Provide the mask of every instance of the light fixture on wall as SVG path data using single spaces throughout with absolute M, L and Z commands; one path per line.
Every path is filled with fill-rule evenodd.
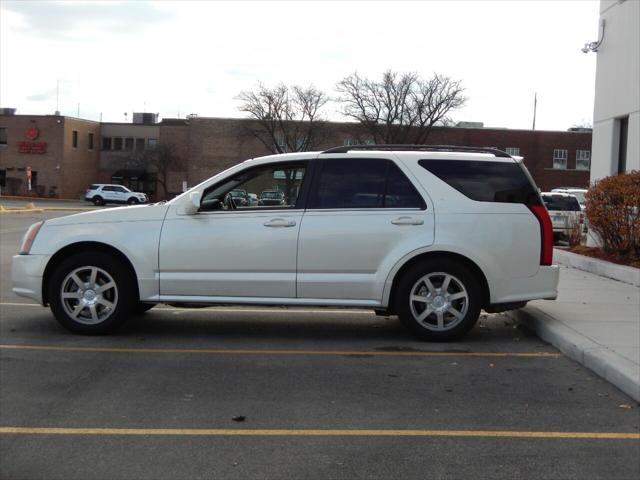
M 604 39 L 605 29 L 605 19 L 600 19 L 600 36 L 598 41 L 585 43 L 581 51 L 585 54 L 589 52 L 597 52 Z

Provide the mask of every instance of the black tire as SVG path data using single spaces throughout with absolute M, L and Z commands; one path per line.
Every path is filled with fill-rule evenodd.
M 94 204 L 94 205 L 98 206 L 105 205 L 105 202 L 103 198 L 99 196 L 94 196 L 92 200 Z
M 143 314 L 156 306 L 156 304 L 150 303 L 138 302 L 134 307 L 132 312 L 139 315 Z
M 482 293 L 479 281 L 471 270 L 463 264 L 454 260 L 442 259 L 431 259 L 412 266 L 404 273 L 399 282 L 395 297 L 395 308 L 402 323 L 418 337 L 427 341 L 443 342 L 457 340 L 466 334 L 477 322 L 482 305 Z M 411 295 L 415 293 L 417 297 L 429 296 L 433 302 L 411 301 Z M 433 291 L 421 280 L 428 275 Z M 450 276 L 446 292 L 442 292 L 446 276 Z M 415 314 L 426 314 L 426 318 L 420 321 Z M 442 325 L 438 322 L 440 312 L 442 316 Z M 447 300 L 450 296 L 454 300 Z
M 132 197 L 128 199 L 127 204 L 132 205 L 138 204 L 140 202 L 137 199 Z
M 137 302 L 135 280 L 122 260 L 112 255 L 101 252 L 81 252 L 64 259 L 54 270 L 47 285 L 50 307 L 55 317 L 62 326 L 75 333 L 90 335 L 106 334 L 112 332 L 124 322 L 132 312 Z M 86 298 L 78 292 L 84 292 L 92 298 L 94 308 L 89 305 L 79 308 Z M 69 276 L 75 271 L 77 278 L 84 283 L 81 287 Z M 90 275 L 95 268 L 96 274 L 95 287 L 91 285 Z M 62 299 L 63 288 L 68 295 L 78 295 L 78 298 Z M 111 281 L 114 285 L 104 292 L 99 292 L 101 286 L 107 286 Z M 102 301 L 108 302 L 112 307 L 106 307 Z M 79 312 L 75 318 L 71 315 L 77 310 Z

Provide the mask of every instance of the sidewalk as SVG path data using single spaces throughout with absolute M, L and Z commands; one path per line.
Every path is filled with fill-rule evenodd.
M 565 266 L 560 266 L 560 276 L 559 295 L 557 301 L 531 301 L 525 308 L 512 312 L 513 316 L 544 340 L 549 342 L 569 357 L 584 365 L 616 386 L 636 400 L 640 402 L 640 288 L 631 285 Z

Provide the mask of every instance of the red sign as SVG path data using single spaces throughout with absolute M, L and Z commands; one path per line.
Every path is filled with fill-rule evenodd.
M 47 142 L 37 142 L 19 141 L 18 144 L 18 152 L 28 154 L 45 154 L 47 150 Z
M 32 141 L 39 137 L 39 132 L 38 128 L 34 127 L 30 127 L 26 129 L 25 134 L 25 138 Z

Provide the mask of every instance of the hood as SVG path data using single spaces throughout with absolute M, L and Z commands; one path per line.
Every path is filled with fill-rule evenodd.
M 169 206 L 165 204 L 159 205 L 154 204 L 150 205 L 130 206 L 100 209 L 46 220 L 45 225 L 55 226 L 81 224 L 94 223 L 128 222 L 139 221 L 163 220 Z

